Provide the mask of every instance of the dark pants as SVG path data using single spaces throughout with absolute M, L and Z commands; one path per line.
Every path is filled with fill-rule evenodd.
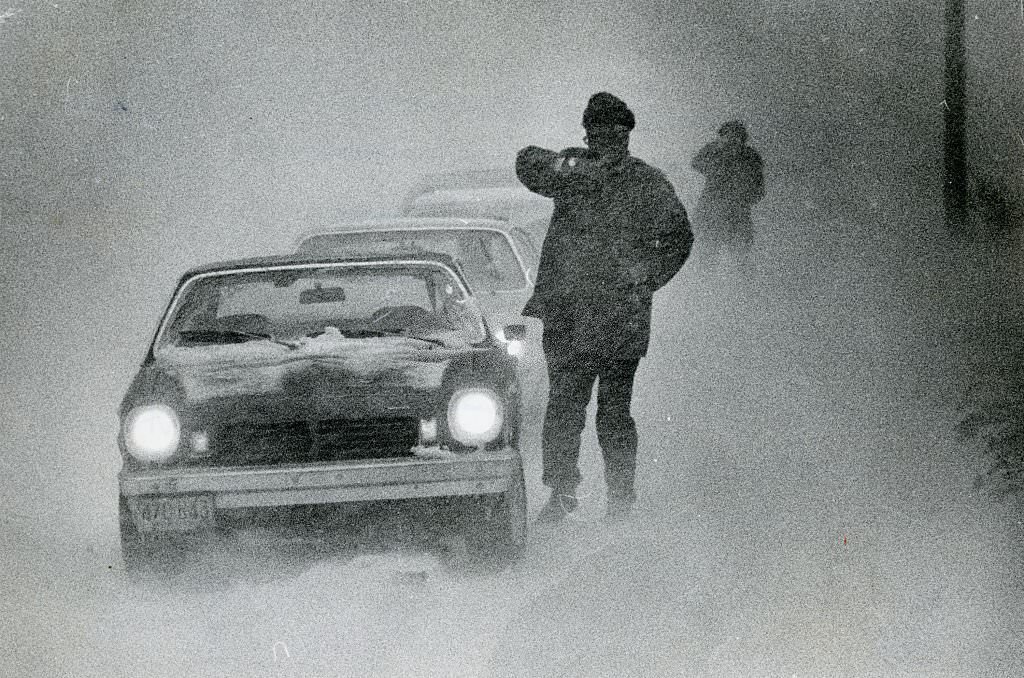
M 754 236 L 751 212 L 749 205 L 722 197 L 709 197 L 703 194 L 699 199 L 694 215 L 693 226 L 699 237 L 698 241 L 708 256 L 715 258 L 725 253 L 730 252 L 741 256 L 747 254 L 752 248 Z
M 543 483 L 559 493 L 573 494 L 580 481 L 578 462 L 582 432 L 585 426 L 586 409 L 591 397 L 594 381 L 598 380 L 598 406 L 596 418 L 596 428 L 603 457 L 609 498 L 634 501 L 637 442 L 637 429 L 630 410 L 634 377 L 639 363 L 639 357 L 597 365 L 561 360 L 551 360 L 549 355 L 549 399 L 543 426 L 542 452 L 543 460 Z

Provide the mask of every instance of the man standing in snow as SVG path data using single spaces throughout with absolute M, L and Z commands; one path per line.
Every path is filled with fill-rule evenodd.
M 742 122 L 733 120 L 723 123 L 718 131 L 719 139 L 704 146 L 692 160 L 691 166 L 706 177 L 705 186 L 698 200 L 694 223 L 711 261 L 717 260 L 726 249 L 742 257 L 748 254 L 753 242 L 753 226 L 750 209 L 764 196 L 763 163 L 758 153 L 746 144 L 748 133 Z
M 594 383 L 598 383 L 597 433 L 603 456 L 608 495 L 607 514 L 614 519 L 628 515 L 636 499 L 635 476 L 638 435 L 630 410 L 634 375 L 649 343 L 653 292 L 665 285 L 679 270 L 689 255 L 693 240 L 687 214 L 663 173 L 628 153 L 629 134 L 635 125 L 634 114 L 621 99 L 603 91 L 590 97 L 582 118 L 587 148 L 570 148 L 557 152 L 529 145 L 517 154 L 516 175 L 529 190 L 554 199 L 554 212 L 543 245 L 534 292 L 522 312 L 543 322 L 543 347 L 548 366 L 550 389 L 543 427 L 543 483 L 553 491 L 537 520 L 544 522 L 558 522 L 577 507 L 576 489 L 581 479 L 578 464 L 581 435 Z

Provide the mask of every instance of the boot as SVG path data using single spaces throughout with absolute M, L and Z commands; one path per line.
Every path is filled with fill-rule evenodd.
M 607 501 L 606 514 L 606 518 L 613 521 L 623 520 L 628 518 L 632 512 L 634 504 L 633 500 L 623 497 L 610 496 Z
M 608 489 L 606 512 L 606 518 L 614 521 L 628 518 L 632 512 L 636 499 L 636 493 L 631 483 L 611 483 Z
M 555 490 L 540 511 L 536 519 L 536 523 L 557 523 L 563 520 L 566 516 L 577 508 L 578 502 L 574 492 L 568 492 Z

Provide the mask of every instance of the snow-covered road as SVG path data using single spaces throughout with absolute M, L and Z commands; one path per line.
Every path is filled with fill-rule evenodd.
M 278 541 L 258 529 L 246 530 L 175 578 L 129 582 L 120 569 L 116 532 L 114 421 L 115 388 L 100 386 L 90 401 L 90 376 L 126 359 L 97 357 L 74 377 L 56 428 L 42 414 L 47 395 L 20 383 L 19 423 L 7 439 L 1 593 L 4 647 L 0 674 L 15 676 L 639 676 L 1024 676 L 1024 598 L 1009 509 L 971 488 L 981 461 L 951 434 L 960 365 L 945 297 L 908 282 L 891 285 L 899 262 L 880 260 L 874 270 L 847 268 L 838 280 L 814 242 L 801 249 L 769 252 L 760 274 L 743 286 L 727 274 L 688 270 L 659 296 L 654 350 L 639 372 L 634 410 L 642 432 L 640 504 L 633 520 L 612 526 L 603 522 L 603 487 L 593 431 L 583 440 L 584 496 L 578 515 L 561 527 L 535 530 L 525 560 L 504 573 L 470 571 L 434 551 L 405 547 L 380 550 L 325 549 Z M 541 503 L 536 426 L 526 434 L 531 508 Z M 849 262 L 856 238 L 829 244 L 836 261 Z

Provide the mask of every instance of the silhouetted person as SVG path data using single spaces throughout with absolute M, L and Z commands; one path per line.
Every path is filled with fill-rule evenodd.
M 550 392 L 543 427 L 543 483 L 553 491 L 537 520 L 544 522 L 560 520 L 577 507 L 576 489 L 581 479 L 578 464 L 581 435 L 595 379 L 598 383 L 597 433 L 603 456 L 610 518 L 625 516 L 634 505 L 637 432 L 630 410 L 634 375 L 649 343 L 653 294 L 677 273 L 689 255 L 693 240 L 686 212 L 664 174 L 629 154 L 628 141 L 636 119 L 625 103 L 605 91 L 591 96 L 583 115 L 586 148 L 570 148 L 558 153 L 530 145 L 518 153 L 515 171 L 527 189 L 554 199 L 554 212 L 543 245 L 534 292 L 522 313 L 543 320 L 543 348 L 548 365 Z
M 753 242 L 753 226 L 750 209 L 764 196 L 763 162 L 758 153 L 746 143 L 748 136 L 745 126 L 740 121 L 730 121 L 723 124 L 718 131 L 719 139 L 704 146 L 692 160 L 692 167 L 705 176 L 705 186 L 699 198 L 694 217 L 694 226 L 700 238 L 702 249 L 713 262 L 727 249 L 742 257 L 748 254 Z

